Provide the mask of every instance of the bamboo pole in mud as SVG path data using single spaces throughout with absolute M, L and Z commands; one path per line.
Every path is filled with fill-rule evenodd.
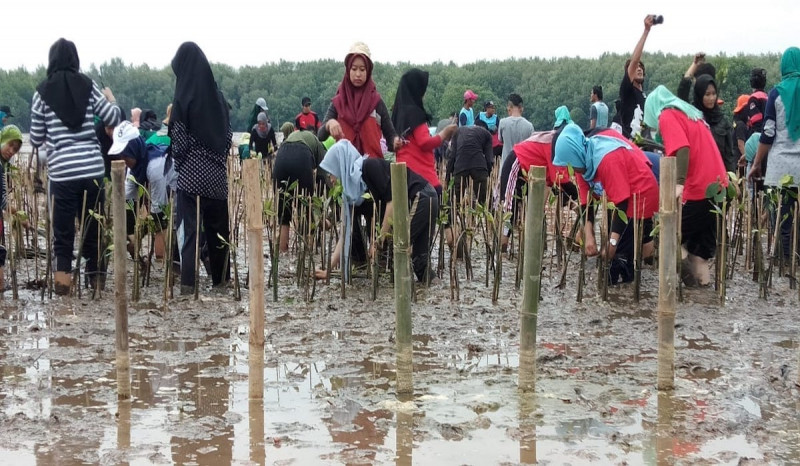
M 195 205 L 196 210 L 195 227 L 195 246 L 194 269 L 194 286 L 193 295 L 195 301 L 199 299 L 199 278 L 200 256 L 200 236 L 201 232 L 200 215 L 200 196 L 196 194 Z
M 520 352 L 519 389 L 525 392 L 534 391 L 535 387 L 536 367 L 536 340 L 542 266 L 544 235 L 543 237 L 545 192 L 546 184 L 546 167 L 532 166 L 528 174 L 528 202 L 525 223 L 525 233 L 523 275 L 523 299 L 520 311 Z
M 127 237 L 125 217 L 126 219 L 125 182 L 125 161 L 112 161 L 112 177 L 113 189 L 112 193 L 114 248 L 114 261 L 116 325 L 116 355 L 117 387 L 118 399 L 123 400 L 130 399 L 131 393 L 130 364 L 128 342 L 128 321 L 126 287 L 126 249 Z
M 660 191 L 659 276 L 658 325 L 658 355 L 657 386 L 659 390 L 669 390 L 673 388 L 674 382 L 674 329 L 676 306 L 677 272 L 675 266 L 677 259 L 677 222 L 677 200 L 675 196 L 676 174 L 675 157 L 663 157 L 660 162 Z
M 409 218 L 407 179 L 406 163 L 392 163 L 391 168 L 391 185 L 393 204 L 394 289 L 396 316 L 397 369 L 396 390 L 398 394 L 413 393 L 412 366 L 412 339 L 411 296 L 412 290 L 409 253 L 410 249 Z
M 249 303 L 250 320 L 249 341 L 249 399 L 263 399 L 264 383 L 264 295 L 265 285 L 264 274 L 262 206 L 259 183 L 258 159 L 248 159 L 243 162 L 243 178 L 245 189 L 245 198 L 247 225 L 247 234 L 250 244 L 248 263 L 249 267 L 250 292 Z

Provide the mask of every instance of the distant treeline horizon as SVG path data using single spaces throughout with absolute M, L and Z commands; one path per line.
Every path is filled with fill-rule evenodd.
M 588 126 L 589 98 L 593 85 L 602 85 L 605 99 L 612 113 L 628 54 L 608 53 L 596 58 L 575 57 L 484 60 L 461 65 L 439 62 L 424 65 L 376 62 L 372 78 L 388 107 L 392 106 L 400 76 L 408 69 L 418 67 L 430 73 L 425 105 L 433 123 L 461 109 L 464 90 L 471 89 L 480 96 L 474 109 L 481 112 L 484 101 L 493 101 L 501 118 L 506 116 L 505 105 L 509 94 L 518 93 L 524 100 L 524 115 L 538 131 L 552 128 L 555 107 L 566 104 L 574 121 L 582 127 Z M 267 101 L 271 121 L 276 130 L 283 122 L 292 121 L 301 110 L 301 99 L 306 96 L 312 99 L 312 108 L 322 119 L 344 75 L 343 61 L 329 59 L 304 62 L 283 61 L 256 66 L 235 67 L 212 62 L 213 73 L 231 108 L 231 125 L 234 131 L 246 131 L 248 116 L 257 98 L 262 97 Z M 93 64 L 84 71 L 100 85 L 110 87 L 128 116 L 131 108 L 153 109 L 161 120 L 174 94 L 175 78 L 170 67 L 154 68 L 147 65 L 126 64 L 118 57 L 97 66 Z M 766 68 L 768 78 L 767 90 L 780 81 L 780 55 L 776 53 L 757 55 L 708 55 L 705 60 L 716 67 L 720 99 L 724 100 L 723 110 L 730 116 L 738 94 L 750 94 L 749 77 L 752 67 Z M 8 122 L 27 132 L 30 124 L 30 103 L 36 87 L 46 76 L 46 67 L 40 66 L 33 72 L 21 67 L 14 70 L 0 70 L 0 105 L 9 105 L 14 115 Z M 662 83 L 674 92 L 694 56 L 646 52 L 641 59 L 646 64 L 645 93 Z

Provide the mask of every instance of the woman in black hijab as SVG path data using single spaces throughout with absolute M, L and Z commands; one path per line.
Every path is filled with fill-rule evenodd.
M 172 68 L 176 76 L 176 86 L 168 132 L 171 139 L 171 154 L 178 174 L 176 200 L 179 226 L 183 231 L 183 242 L 180 246 L 181 252 L 181 293 L 187 294 L 193 293 L 195 285 L 195 237 L 198 233 L 196 214 L 196 203 L 199 198 L 202 219 L 210 264 L 209 271 L 214 286 L 226 284 L 230 277 L 228 253 L 229 228 L 228 223 L 227 157 L 232 143 L 232 134 L 229 121 L 229 107 L 216 83 L 210 66 L 202 50 L 194 42 L 186 42 L 181 45 L 172 61 Z
M 423 98 L 427 88 L 429 73 L 416 68 L 413 68 L 403 74 L 399 82 L 392 113 L 392 122 L 394 127 L 401 135 L 403 145 L 397 152 L 397 161 L 406 163 L 408 168 L 425 178 L 441 196 L 442 186 L 436 171 L 434 150 L 442 145 L 442 141 L 449 140 L 456 128 L 455 124 L 447 126 L 442 132 L 435 136 L 431 136 L 428 126 L 432 117 L 424 109 Z
M 89 77 L 79 72 L 79 60 L 75 43 L 62 38 L 51 45 L 46 79 L 39 84 L 32 100 L 30 140 L 32 146 L 39 147 L 47 141 L 49 150 L 47 157 L 48 163 L 49 197 L 53 199 L 53 227 L 55 264 L 54 291 L 60 295 L 69 294 L 72 283 L 72 260 L 75 231 L 75 218 L 83 216 L 86 220 L 82 254 L 86 259 L 86 270 L 89 281 L 93 286 L 102 285 L 98 280 L 98 267 L 97 222 L 88 210 L 102 210 L 105 167 L 94 128 L 94 115 L 98 116 L 105 126 L 114 126 L 120 121 L 120 109 L 115 104 L 113 93 L 107 88 L 101 90 Z
M 695 82 L 693 96 L 693 105 L 703 112 L 704 119 L 709 126 L 722 158 L 726 171 L 736 173 L 738 162 L 733 150 L 732 125 L 725 116 L 718 104 L 718 92 L 716 83 L 713 77 L 707 74 L 704 74 L 697 77 Z

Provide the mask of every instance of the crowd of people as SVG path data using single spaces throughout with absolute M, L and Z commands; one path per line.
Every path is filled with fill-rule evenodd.
M 782 56 L 780 82 L 767 93 L 765 70 L 753 68 L 750 78 L 753 93 L 740 96 L 732 116 L 722 111 L 715 68 L 698 52 L 684 75 L 647 93 L 643 87 L 646 69 L 641 57 L 655 18 L 646 16 L 642 36 L 624 66 L 614 113 L 605 102 L 602 86 L 591 86 L 588 128 L 575 125 L 566 106 L 555 109 L 555 128 L 537 132 L 524 116 L 523 97 L 513 92 L 506 99 L 506 116 L 499 115 L 494 101 L 487 100 L 476 116 L 475 106 L 481 96 L 466 88 L 461 109 L 438 122 L 435 133 L 423 102 L 431 75 L 415 67 L 402 74 L 391 107 L 383 100 L 372 78 L 374 66 L 368 45 L 357 41 L 346 54 L 342 79 L 323 118 L 311 110 L 311 98 L 301 98 L 301 113 L 278 129 L 284 135 L 279 144 L 264 98 L 255 101 L 248 128 L 239 142 L 240 158 L 259 157 L 269 164 L 272 182 L 279 195 L 280 251 L 288 251 L 294 195 L 307 195 L 340 183 L 342 195 L 341 213 L 329 219 L 343 221 L 344 231 L 332 252 L 331 269 L 340 267 L 346 279 L 352 262 L 363 262 L 383 248 L 392 228 L 393 202 L 388 151 L 407 166 L 410 222 L 412 270 L 420 282 L 431 281 L 429 253 L 443 198 L 449 201 L 446 241 L 453 248 L 453 204 L 501 202 L 515 221 L 526 172 L 535 165 L 547 167 L 547 185 L 558 187 L 565 203 L 587 219 L 582 234 L 587 255 L 602 255 L 611 261 L 609 283 L 632 281 L 634 238 L 631 218 L 643 223 L 642 257 L 654 254 L 651 232 L 659 201 L 658 158 L 675 157 L 677 164 L 677 196 L 682 204 L 681 240 L 685 284 L 704 286 L 711 282 L 709 262 L 715 255 L 717 224 L 708 186 L 728 187 L 730 172 L 746 175 L 754 191 L 773 187 L 783 191 L 782 218 L 792 219 L 800 174 L 800 49 L 790 46 Z M 225 287 L 230 277 L 228 190 L 228 160 L 233 142 L 228 103 L 218 86 L 204 52 L 193 42 L 182 43 L 171 63 L 176 77 L 175 95 L 161 123 L 152 110 L 132 109 L 129 121 L 109 88 L 102 88 L 79 70 L 78 53 L 73 43 L 62 38 L 51 46 L 46 79 L 38 85 L 32 99 L 30 145 L 46 148 L 48 195 L 52 210 L 54 289 L 60 296 L 72 290 L 76 218 L 86 218 L 82 248 L 88 285 L 97 287 L 104 272 L 99 264 L 97 222 L 88 210 L 102 210 L 110 160 L 124 160 L 129 170 L 126 198 L 135 203 L 144 185 L 150 194 L 146 207 L 156 226 L 155 257 L 179 262 L 181 293 L 193 293 L 196 286 L 196 244 L 198 234 L 213 287 Z M 21 149 L 22 133 L 8 122 L 13 111 L 2 105 L 2 167 Z M 597 244 L 594 207 L 602 192 L 612 204 L 607 244 Z M 165 258 L 166 206 L 174 199 L 177 248 L 175 258 Z M 791 254 L 791 221 L 779 225 L 785 256 Z M 378 224 L 381 232 L 370 241 L 360 226 Z M 6 252 L 0 248 L 0 280 Z M 316 277 L 327 277 L 331 270 L 316 270 Z M 6 185 L 1 199 L 5 210 Z

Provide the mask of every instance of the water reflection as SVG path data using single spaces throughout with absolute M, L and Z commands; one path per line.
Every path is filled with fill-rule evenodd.
M 519 460 L 521 464 L 537 464 L 536 425 L 534 415 L 536 411 L 536 395 L 533 393 L 528 393 L 520 392 L 518 406 L 519 404 Z
M 416 398 L 391 399 L 396 372 L 391 345 L 375 345 L 353 362 L 303 347 L 273 354 L 266 363 L 264 397 L 261 401 L 249 397 L 248 343 L 240 329 L 186 333 L 167 341 L 141 334 L 131 334 L 132 402 L 116 403 L 111 332 L 72 330 L 68 336 L 52 337 L 52 323 L 45 312 L 4 312 L 1 331 L 9 338 L 0 339 L 0 408 L 7 417 L 20 412 L 42 424 L 56 415 L 61 424 L 49 424 L 54 431 L 36 436 L 27 443 L 16 441 L 13 453 L 0 446 L 0 457 L 9 464 L 150 463 L 200 464 L 333 463 L 429 464 L 558 463 L 615 462 L 669 464 L 716 458 L 725 450 L 761 457 L 757 446 L 735 436 L 715 442 L 694 443 L 692 434 L 674 433 L 706 421 L 704 415 L 726 407 L 712 400 L 677 398 L 630 386 L 635 380 L 618 377 L 652 370 L 654 353 L 628 348 L 590 360 L 597 367 L 571 373 L 571 367 L 587 365 L 588 349 L 580 343 L 544 343 L 538 348 L 540 356 L 556 354 L 560 358 L 540 362 L 541 369 L 558 369 L 562 375 L 541 377 L 534 393 L 518 393 L 516 379 L 519 356 L 507 342 L 497 345 L 502 351 L 475 349 L 455 352 L 445 337 L 417 336 L 414 343 Z M 330 332 L 324 337 L 350 344 L 366 337 L 353 332 Z M 42 331 L 26 331 L 33 321 L 42 322 Z M 385 405 L 386 400 L 414 405 L 395 407 Z M 709 343 L 702 338 L 695 349 L 708 349 Z M 79 425 L 80 435 L 66 433 Z
M 414 424 L 413 415 L 413 411 L 408 409 L 398 409 L 396 415 L 396 458 L 395 462 L 396 466 L 411 466 L 413 463 L 413 430 Z M 409 403 L 414 401 L 411 395 L 400 395 L 397 400 L 401 403 Z

